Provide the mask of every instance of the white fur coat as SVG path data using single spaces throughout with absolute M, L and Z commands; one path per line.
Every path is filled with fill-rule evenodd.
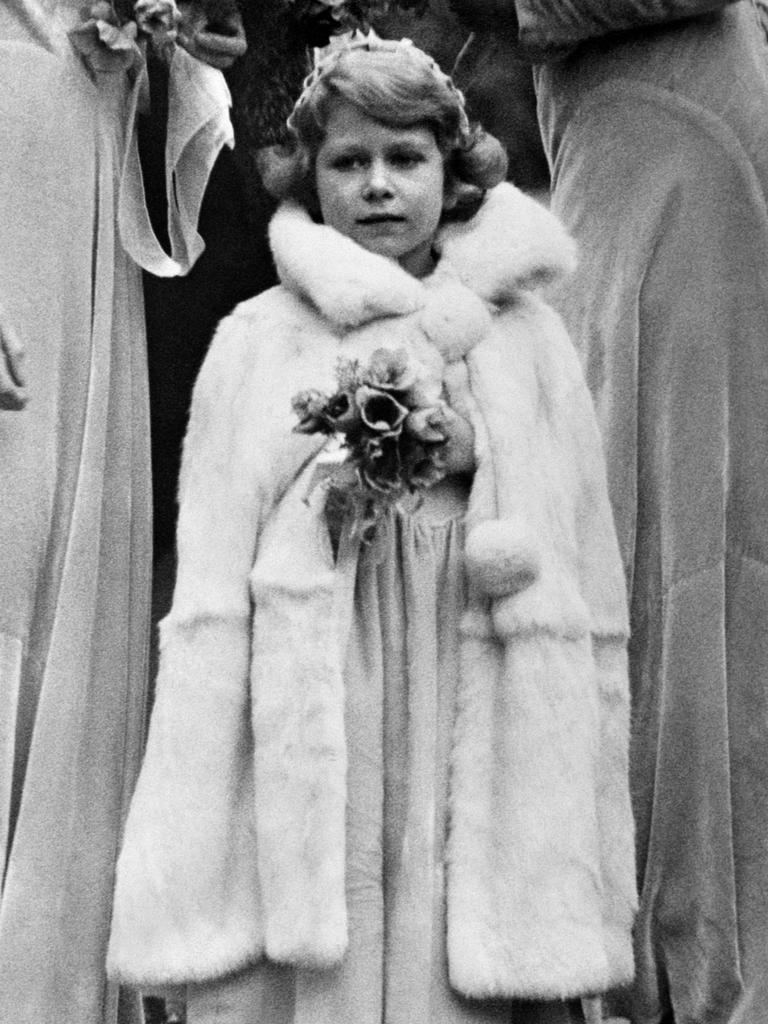
M 453 987 L 470 996 L 558 997 L 598 991 L 632 977 L 631 927 L 635 905 L 632 825 L 627 780 L 628 706 L 625 594 L 594 417 L 577 359 L 556 315 L 533 293 L 536 286 L 573 267 L 573 245 L 550 213 L 506 183 L 491 191 L 474 219 L 442 229 L 436 272 L 421 281 L 287 204 L 274 217 L 270 236 L 282 285 L 241 305 L 220 325 L 195 389 L 180 486 L 179 569 L 172 610 L 161 626 L 161 666 L 145 761 L 131 809 L 119 863 L 109 961 L 111 975 L 134 985 L 200 980 L 229 972 L 261 957 L 318 968 L 339 962 L 347 945 L 344 882 L 345 747 L 342 660 L 354 573 L 354 551 L 341 551 L 335 562 L 316 502 L 305 502 L 306 480 L 323 439 L 292 434 L 291 396 L 302 387 L 332 388 L 337 355 L 406 345 L 443 377 L 453 403 L 475 426 L 477 468 L 469 502 L 466 558 L 471 594 L 462 624 L 462 667 L 452 754 L 447 881 L 449 969 Z

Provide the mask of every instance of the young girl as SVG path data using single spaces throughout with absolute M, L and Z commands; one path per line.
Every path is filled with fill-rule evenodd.
M 180 498 L 178 578 L 172 611 L 162 625 L 161 669 L 148 746 L 119 864 L 109 967 L 126 984 L 189 984 L 189 1022 L 272 1024 L 457 1024 L 461 1022 L 563 1022 L 571 1019 L 568 1000 L 629 980 L 632 972 L 633 840 L 626 781 L 627 705 L 624 590 L 593 413 L 576 358 L 557 318 L 531 289 L 572 268 L 573 247 L 554 217 L 506 183 L 500 145 L 467 122 L 462 96 L 428 56 L 410 44 L 357 35 L 339 40 L 318 60 L 290 119 L 295 146 L 267 157 L 264 180 L 284 201 L 269 230 L 281 285 L 239 306 L 217 332 L 196 387 L 185 449 Z M 336 388 L 339 358 L 417 372 L 428 415 L 411 423 L 415 437 L 444 439 L 428 486 L 399 502 L 383 501 L 371 537 L 354 518 L 326 511 L 327 437 L 295 431 L 296 413 Z

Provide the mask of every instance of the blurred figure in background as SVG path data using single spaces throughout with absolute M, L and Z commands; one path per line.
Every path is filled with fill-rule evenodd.
M 515 0 L 520 42 L 534 61 L 541 126 L 552 169 L 552 205 L 579 243 L 581 264 L 556 297 L 581 353 L 600 417 L 609 465 L 610 488 L 631 596 L 633 717 L 632 778 L 642 899 L 636 934 L 637 977 L 630 1009 L 635 1024 L 762 1024 L 768 1017 L 768 429 L 768 75 L 768 54 L 755 3 L 710 0 L 538 2 Z
M 146 355 L 140 265 L 168 274 L 188 271 L 202 247 L 194 226 L 209 168 L 221 146 L 231 141 L 225 86 L 220 74 L 175 44 L 176 33 L 201 58 L 233 57 L 245 47 L 236 14 L 224 37 L 207 30 L 201 7 L 186 3 L 187 25 L 171 2 L 92 5 L 83 11 L 78 0 L 11 0 L 0 6 L 0 204 L 0 460 L 3 484 L 0 507 L 0 1021 L 19 1024 L 113 1024 L 118 1014 L 118 989 L 106 982 L 104 963 L 117 845 L 140 754 L 144 718 L 151 553 L 151 514 Z M 158 45 L 170 61 L 173 113 L 169 120 L 175 154 L 166 171 L 177 201 L 169 221 L 170 255 L 164 252 L 148 227 L 135 145 L 136 111 L 146 100 L 145 50 Z

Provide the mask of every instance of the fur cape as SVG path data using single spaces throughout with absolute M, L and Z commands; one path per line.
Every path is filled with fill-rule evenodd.
M 574 266 L 573 245 L 551 213 L 506 183 L 493 189 L 472 221 L 445 227 L 438 238 L 439 263 L 422 282 L 288 204 L 277 211 L 269 231 L 281 285 L 239 306 L 219 327 L 195 389 L 180 484 L 179 569 L 172 610 L 161 625 L 161 665 L 145 760 L 130 812 L 118 870 L 108 967 L 112 977 L 138 985 L 200 980 L 231 972 L 262 957 L 317 968 L 341 960 L 347 940 L 344 883 L 345 750 L 342 663 L 350 612 L 356 553 L 342 549 L 334 561 L 318 502 L 304 499 L 321 439 L 292 434 L 291 396 L 302 387 L 332 388 L 339 353 L 363 355 L 380 346 L 406 346 L 444 378 L 452 403 L 474 422 L 477 468 L 469 500 L 466 554 L 470 598 L 462 622 L 461 680 L 452 750 L 447 886 L 449 970 L 452 986 L 469 996 L 563 997 L 602 990 L 632 977 L 631 927 L 635 908 L 633 833 L 627 778 L 628 714 L 625 592 L 593 410 L 574 351 L 557 317 L 532 289 Z

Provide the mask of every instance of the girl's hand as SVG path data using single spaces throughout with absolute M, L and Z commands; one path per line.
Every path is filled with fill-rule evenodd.
M 26 381 L 23 371 L 24 351 L 21 341 L 9 322 L 4 310 L 0 305 L 0 410 L 21 410 L 25 405 L 28 398 L 25 387 Z
M 472 473 L 475 469 L 474 444 L 474 431 L 470 422 L 456 412 L 445 401 L 430 409 L 419 410 L 409 418 L 409 432 L 427 444 L 445 437 L 445 444 L 441 451 L 446 475 Z
M 194 57 L 220 70 L 225 70 L 246 52 L 247 44 L 241 16 L 234 3 L 203 4 L 198 0 L 178 4 L 182 18 L 176 41 Z

